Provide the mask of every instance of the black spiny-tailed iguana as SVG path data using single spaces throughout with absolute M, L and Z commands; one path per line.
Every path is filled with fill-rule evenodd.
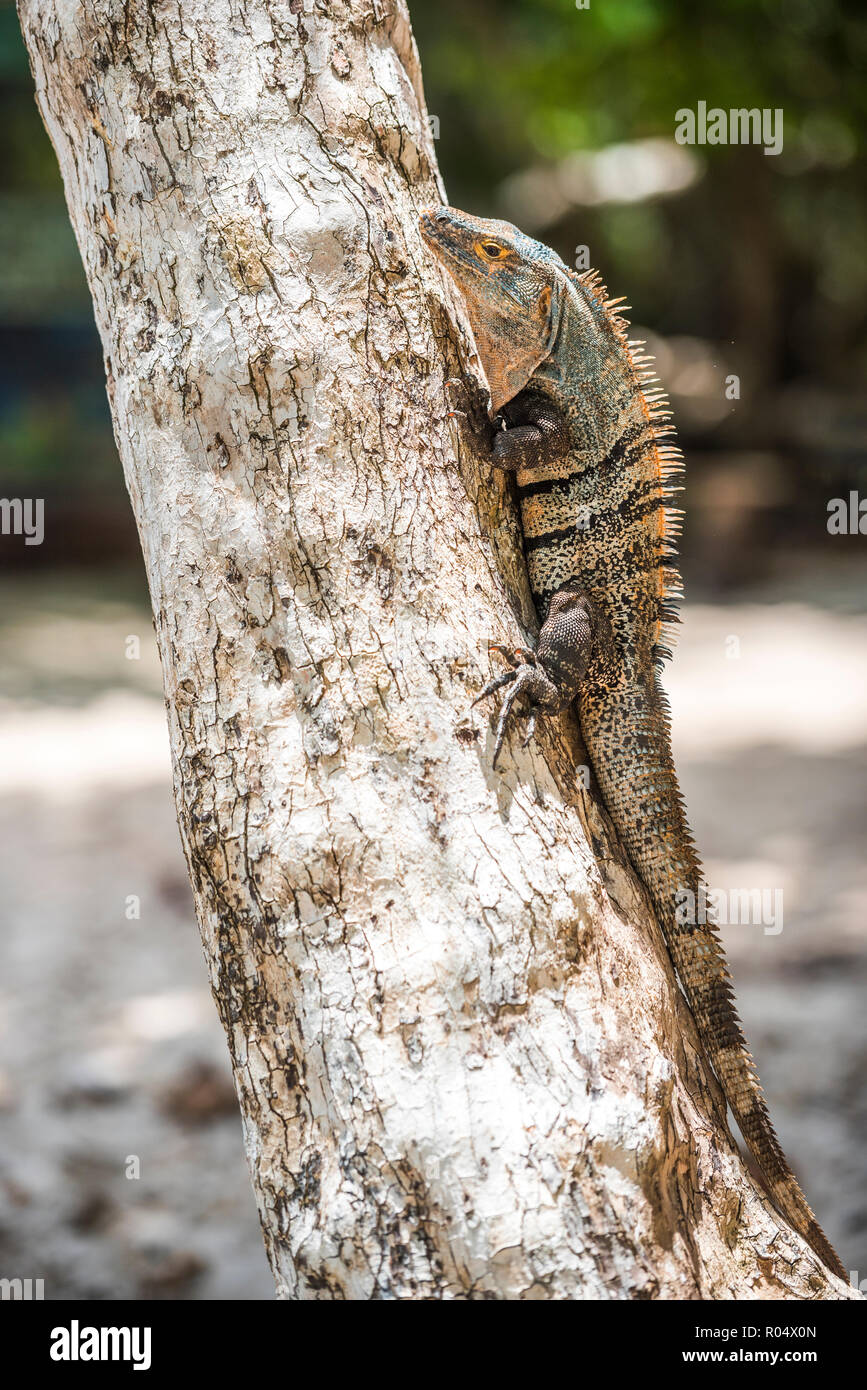
M 529 738 L 538 712 L 557 712 L 576 698 L 583 736 L 607 809 L 651 898 L 706 1050 L 744 1137 L 782 1214 L 835 1273 L 846 1278 L 841 1262 L 815 1219 L 775 1134 L 736 1010 L 721 941 L 713 925 L 679 920 L 685 888 L 697 903 L 702 875 L 674 769 L 666 698 L 657 679 L 681 593 L 673 559 L 680 515 L 670 504 L 681 456 L 670 440 L 670 415 L 648 359 L 626 338 L 626 324 L 594 272 L 573 273 L 554 252 L 504 222 L 477 219 L 450 207 L 424 213 L 421 234 L 457 285 L 465 301 L 495 410 L 507 428 L 490 431 L 493 464 L 515 474 L 531 588 L 542 623 L 536 652 L 512 655 L 510 669 L 487 685 L 478 699 L 508 685 L 497 728 L 493 762 L 500 754 L 513 704 L 520 694 L 529 706 Z

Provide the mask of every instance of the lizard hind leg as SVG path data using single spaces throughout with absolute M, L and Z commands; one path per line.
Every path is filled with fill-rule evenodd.
M 510 663 L 510 669 L 487 683 L 473 705 L 506 686 L 510 687 L 502 705 L 497 722 L 492 767 L 496 767 L 507 732 L 514 705 L 519 696 L 525 696 L 528 704 L 528 718 L 523 747 L 533 738 L 538 713 L 554 713 L 565 708 L 574 697 L 587 669 L 594 641 L 594 606 L 577 582 L 572 581 L 557 592 L 550 602 L 546 619 L 542 625 L 537 652 L 529 653 L 519 647 L 513 651 L 491 643 L 491 650 L 498 650 Z
M 471 708 L 507 684 L 516 680 L 518 672 L 513 668 L 488 682 L 476 698 L 472 701 Z
M 527 697 L 529 704 L 527 731 L 523 743 L 525 747 L 534 734 L 538 711 L 553 711 L 561 706 L 559 692 L 545 674 L 534 664 L 525 663 L 511 669 L 488 683 L 473 704 L 506 685 L 510 686 L 501 707 L 496 727 L 492 767 L 496 768 L 508 729 L 515 701 L 522 695 Z
M 492 761 L 492 769 L 496 768 L 505 737 L 511 712 L 516 699 L 522 692 L 522 682 L 517 678 L 505 698 L 502 704 L 497 724 L 494 749 Z

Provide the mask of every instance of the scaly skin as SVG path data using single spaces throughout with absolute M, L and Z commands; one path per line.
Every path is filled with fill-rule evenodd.
M 682 921 L 683 889 L 698 897 L 703 878 L 673 765 L 667 702 L 658 680 L 681 590 L 672 558 L 680 514 L 669 505 L 681 456 L 667 439 L 669 414 L 647 363 L 626 338 L 626 327 L 593 272 L 577 276 L 550 250 L 506 223 L 479 219 L 442 207 L 421 216 L 422 236 L 457 284 L 466 303 L 494 406 L 507 426 L 492 437 L 492 462 L 516 475 L 530 584 L 542 623 L 538 649 L 488 685 L 478 698 L 508 685 L 497 728 L 494 761 L 499 757 L 515 698 L 522 695 L 530 710 L 529 738 L 537 711 L 552 714 L 576 698 L 584 740 L 607 808 L 638 874 L 648 889 L 702 1040 L 732 1110 L 779 1210 L 833 1271 L 845 1280 L 845 1270 L 812 1213 L 777 1141 L 736 1010 L 721 941 L 713 924 Z

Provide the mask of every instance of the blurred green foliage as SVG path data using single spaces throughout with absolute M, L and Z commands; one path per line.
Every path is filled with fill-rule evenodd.
M 866 364 L 863 330 L 867 305 L 867 185 L 863 152 L 867 123 L 867 7 L 836 0 L 728 0 L 724 6 L 698 6 L 686 0 L 591 0 L 587 10 L 562 0 L 409 0 L 430 110 L 440 117 L 438 151 L 450 198 L 457 204 L 498 216 L 501 184 L 517 169 L 555 163 L 575 151 L 653 136 L 672 139 L 677 109 L 707 106 L 783 109 L 786 141 L 781 156 L 766 156 L 750 147 L 703 146 L 698 152 L 707 169 L 699 186 L 674 199 L 576 210 L 545 235 L 568 261 L 576 244 L 587 243 L 616 294 L 626 289 L 639 319 L 667 331 L 745 340 L 750 332 L 750 299 L 737 263 L 752 259 L 769 283 L 754 299 L 756 318 L 777 315 L 776 329 L 761 322 L 755 354 L 766 377 L 802 371 L 832 381 L 861 379 Z
M 14 5 L 0 3 L 0 264 L 0 470 L 0 493 L 57 489 L 66 498 L 104 490 L 114 495 L 120 508 L 127 506 L 115 450 L 105 392 L 101 352 L 80 257 L 67 214 L 56 159 L 36 106 L 32 79 Z
M 0 7 L 0 242 L 3 275 L 0 279 L 0 322 L 32 323 L 80 320 L 90 306 L 78 252 L 66 212 L 56 160 L 36 107 L 31 74 L 14 6 L 3 0 Z
M 867 10 L 835 0 L 728 0 L 721 6 L 700 6 L 689 0 L 594 0 L 583 10 L 571 0 L 409 0 L 422 58 L 429 107 L 448 116 L 443 133 L 444 162 L 467 187 L 490 188 L 518 163 L 641 136 L 673 133 L 675 110 L 704 98 L 710 105 L 784 107 L 788 135 L 812 161 L 837 163 L 853 154 L 867 125 L 867 90 L 863 81 L 867 47 Z M 477 169 L 479 152 L 484 152 L 484 166 Z

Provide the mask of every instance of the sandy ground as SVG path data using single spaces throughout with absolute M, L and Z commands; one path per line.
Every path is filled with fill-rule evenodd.
M 138 587 L 56 578 L 5 583 L 0 630 L 0 894 L 4 923 L 0 977 L 0 1277 L 44 1278 L 46 1298 L 271 1298 L 272 1291 L 247 1174 L 223 1037 L 207 986 L 171 799 L 166 731 L 152 627 Z M 821 586 L 801 569 L 743 602 L 689 605 L 676 659 L 669 672 L 679 766 L 697 838 L 714 888 L 763 890 L 783 914 L 724 928 L 744 1018 L 782 1140 L 845 1264 L 867 1280 L 867 1159 L 867 867 L 867 620 L 861 571 L 842 572 Z M 128 660 L 129 637 L 139 638 L 140 657 Z

